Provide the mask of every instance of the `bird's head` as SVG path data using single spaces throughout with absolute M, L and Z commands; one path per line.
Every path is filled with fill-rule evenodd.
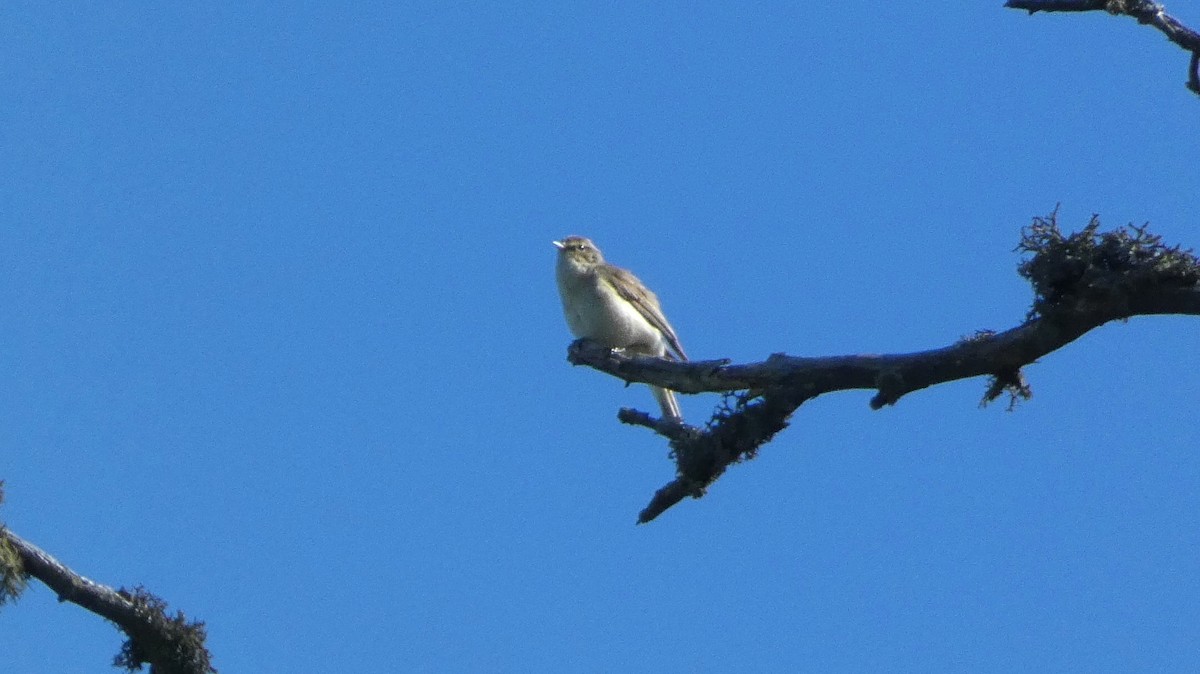
M 577 268 L 588 268 L 604 262 L 601 252 L 590 239 L 580 236 L 572 235 L 561 240 L 552 242 L 558 250 L 560 261 L 566 262 Z

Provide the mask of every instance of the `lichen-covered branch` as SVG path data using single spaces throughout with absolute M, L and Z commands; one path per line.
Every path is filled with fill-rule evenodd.
M 627 423 L 649 427 L 669 439 L 676 463 L 676 479 L 659 490 L 638 520 L 648 522 L 687 496 L 699 497 L 730 465 L 750 458 L 788 424 L 790 416 L 803 403 L 825 393 L 856 389 L 875 390 L 869 404 L 874 410 L 897 403 L 904 395 L 941 383 L 979 376 L 990 377 L 982 402 L 986 404 L 1008 393 L 1011 404 L 1032 394 L 1021 368 L 1075 341 L 1084 334 L 1111 321 L 1139 315 L 1183 314 L 1200 316 L 1200 261 L 1189 251 L 1167 246 L 1144 227 L 1127 227 L 1101 233 L 1096 217 L 1079 233 L 1062 235 L 1054 213 L 1045 218 L 1037 218 L 1025 229 L 1018 250 L 1027 255 L 1017 271 L 1033 285 L 1035 299 L 1024 323 L 1003 332 L 979 331 L 943 348 L 903 354 L 800 357 L 776 354 L 759 363 L 732 364 L 726 360 L 679 362 L 650 358 L 632 358 L 583 339 L 572 344 L 567 354 L 570 363 L 587 365 L 629 382 L 651 383 L 685 393 L 726 392 L 726 400 L 703 429 L 682 426 L 623 409 L 618 418 Z
M 1111 14 L 1131 16 L 1140 23 L 1153 26 L 1166 35 L 1170 40 L 1191 53 L 1188 68 L 1188 79 L 1186 86 L 1194 93 L 1200 96 L 1200 34 L 1189 28 L 1167 13 L 1161 4 L 1148 0 L 1008 0 L 1004 5 L 1009 8 L 1024 10 L 1032 14 L 1039 11 L 1056 12 L 1106 11 Z
M 112 588 L 95 582 L 78 574 L 44 551 L 0 525 L 0 575 L 3 579 L 0 602 L 14 599 L 20 592 L 28 578 L 36 578 L 58 594 L 59 600 L 74 603 L 112 622 L 128 636 L 120 654 L 114 660 L 114 665 L 136 672 L 144 664 L 150 664 L 152 674 L 207 674 L 215 672 L 204 644 L 206 636 L 204 622 L 189 622 L 181 611 L 171 618 L 166 613 L 166 603 L 140 587 L 129 590 Z

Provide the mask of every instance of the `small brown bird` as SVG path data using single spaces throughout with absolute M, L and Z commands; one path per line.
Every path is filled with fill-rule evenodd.
M 688 361 L 676 334 L 663 313 L 657 297 L 629 271 L 606 263 L 600 251 L 589 239 L 579 236 L 570 236 L 552 243 L 559 249 L 556 267 L 557 282 L 568 327 L 576 337 L 591 339 L 611 349 L 675 360 Z M 661 408 L 663 416 L 683 421 L 674 392 L 651 385 L 652 391 Z

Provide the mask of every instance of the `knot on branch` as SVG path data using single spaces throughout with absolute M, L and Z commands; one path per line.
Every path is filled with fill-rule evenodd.
M 1055 212 L 1044 218 L 1038 217 L 1022 231 L 1022 239 L 1017 248 L 1019 252 L 1031 254 L 1017 269 L 1032 285 L 1036 296 L 1028 318 L 1044 317 L 1051 319 L 1065 312 L 1088 312 L 1105 306 L 1120 318 L 1126 311 L 1129 297 L 1143 291 L 1166 287 L 1192 287 L 1200 283 L 1200 260 L 1188 250 L 1164 245 L 1160 237 L 1150 234 L 1146 225 L 1122 227 L 1101 234 L 1099 217 L 1095 215 L 1082 231 L 1068 235 L 1062 234 L 1057 225 Z
M 880 372 L 876 378 L 875 385 L 877 392 L 870 402 L 870 407 L 876 411 L 886 406 L 895 404 L 908 390 L 905 386 L 904 376 L 898 370 L 888 369 Z

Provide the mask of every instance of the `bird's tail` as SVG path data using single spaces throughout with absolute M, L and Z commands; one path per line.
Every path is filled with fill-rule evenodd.
M 684 421 L 674 392 L 670 390 L 654 386 L 651 386 L 651 391 L 658 402 L 662 411 L 664 417 L 671 417 L 680 422 Z

